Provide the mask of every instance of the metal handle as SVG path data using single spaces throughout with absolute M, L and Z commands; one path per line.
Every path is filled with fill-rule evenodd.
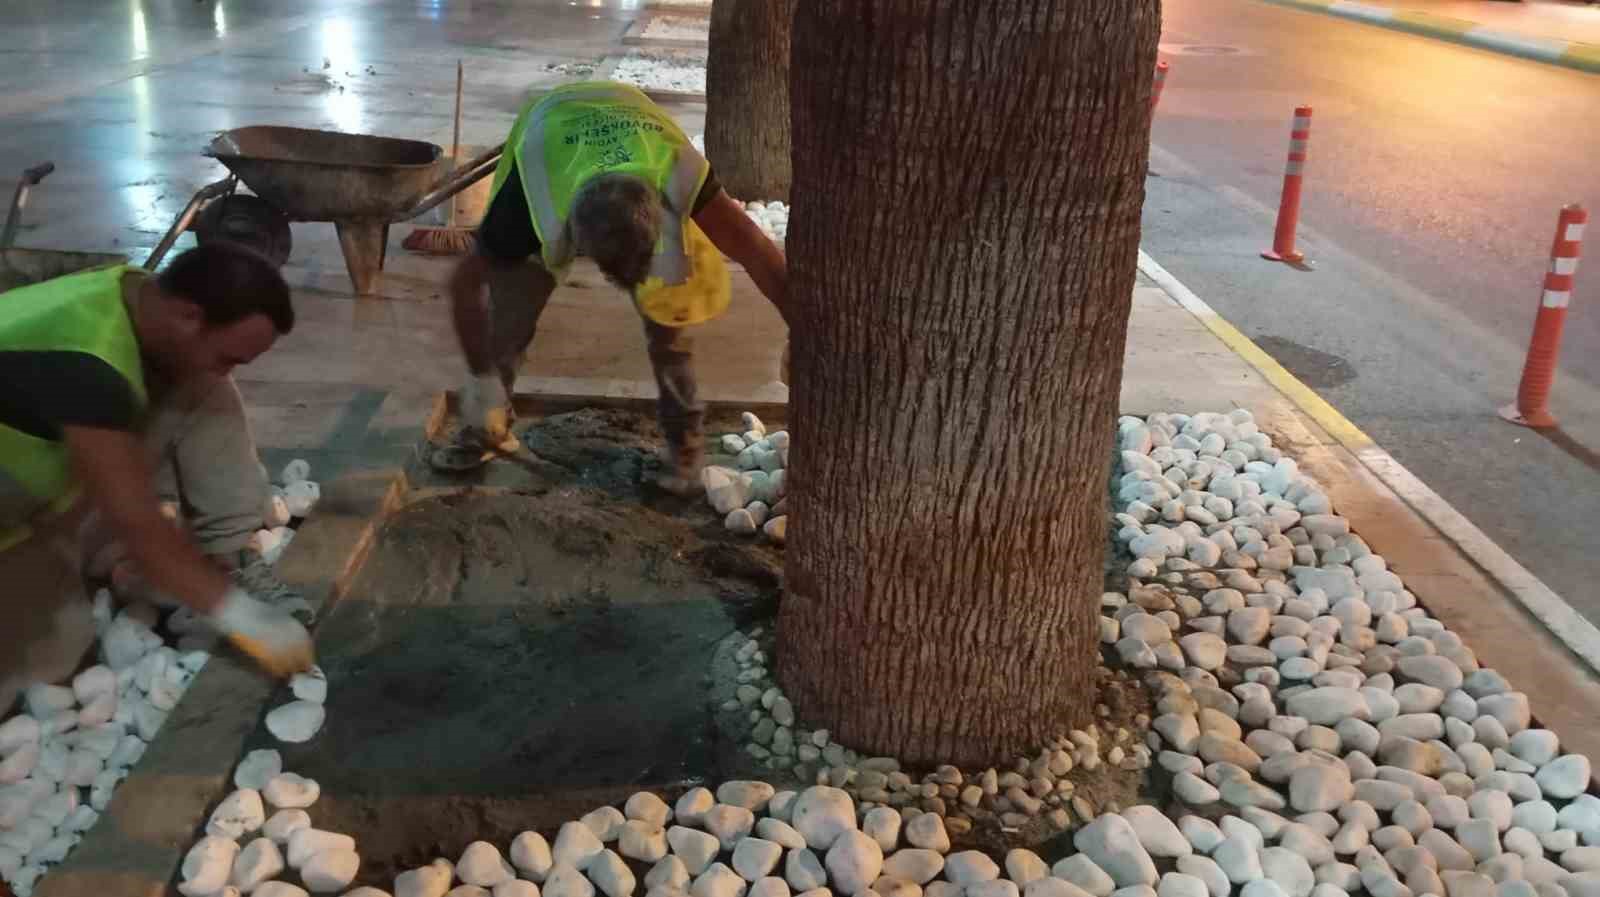
M 41 164 L 25 170 L 22 175 L 22 180 L 30 186 L 38 185 L 45 177 L 54 172 L 55 166 L 54 162 L 47 161 Z
M 506 145 L 501 144 L 481 154 L 457 169 L 432 190 L 419 199 L 415 205 L 397 214 L 393 220 L 400 221 L 412 219 L 430 210 L 495 171 Z
M 54 162 L 47 161 L 23 171 L 18 183 L 2 229 L 0 229 L 0 250 L 8 249 L 12 247 L 20 222 L 20 212 L 26 205 L 30 188 L 38 184 L 47 176 L 55 170 Z
M 144 263 L 144 267 L 152 271 L 156 269 L 169 251 L 181 233 L 187 229 L 203 204 L 210 200 L 232 192 L 237 187 L 237 180 L 232 174 L 223 179 L 204 186 L 193 196 L 173 225 L 169 229 Z

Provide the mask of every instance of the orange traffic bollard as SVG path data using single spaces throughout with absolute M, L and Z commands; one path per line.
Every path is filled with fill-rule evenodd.
M 1151 99 L 1152 113 L 1158 105 L 1160 101 L 1169 68 L 1169 63 L 1165 61 L 1159 61 L 1156 67 Z
M 1564 323 L 1581 254 L 1581 240 L 1588 218 L 1588 212 L 1575 203 L 1561 210 L 1535 323 L 1515 403 L 1500 409 L 1500 416 L 1511 422 L 1534 428 L 1553 427 L 1557 422 L 1548 409 L 1549 394 L 1553 383 Z
M 1312 107 L 1296 107 L 1272 249 L 1262 252 L 1263 257 L 1270 260 L 1297 263 L 1303 262 L 1305 256 L 1295 248 L 1303 172 L 1306 160 L 1312 112 Z

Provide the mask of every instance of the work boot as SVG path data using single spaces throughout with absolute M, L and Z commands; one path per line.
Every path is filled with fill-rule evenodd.
M 704 465 L 703 449 L 696 447 L 667 446 L 659 453 L 664 469 L 656 476 L 656 484 L 665 491 L 684 497 L 691 497 L 703 491 L 701 472 Z
M 227 572 L 232 583 L 263 603 L 286 612 L 303 624 L 309 624 L 315 616 L 310 605 L 298 591 L 284 583 L 259 553 L 248 547 L 235 552 L 215 556 Z

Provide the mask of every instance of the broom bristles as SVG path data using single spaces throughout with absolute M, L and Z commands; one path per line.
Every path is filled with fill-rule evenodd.
M 408 251 L 434 255 L 464 255 L 473 252 L 476 246 L 476 237 L 474 231 L 468 228 L 436 227 L 417 227 L 402 242 L 402 247 Z

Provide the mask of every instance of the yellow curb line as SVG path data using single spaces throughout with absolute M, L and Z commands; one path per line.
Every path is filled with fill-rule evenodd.
M 1480 23 L 1417 10 L 1402 9 L 1348 0 L 1263 0 L 1268 3 L 1313 12 L 1318 12 L 1377 26 L 1466 45 L 1590 73 L 1600 73 L 1600 44 L 1548 38 L 1502 30 Z
M 1248 363 L 1274 387 L 1345 448 L 1414 511 L 1469 558 L 1596 673 L 1600 673 L 1600 630 L 1500 547 L 1456 509 L 1391 456 L 1370 437 L 1220 315 L 1141 249 L 1137 268 L 1158 285 L 1167 295 L 1197 318 L 1203 326 Z

